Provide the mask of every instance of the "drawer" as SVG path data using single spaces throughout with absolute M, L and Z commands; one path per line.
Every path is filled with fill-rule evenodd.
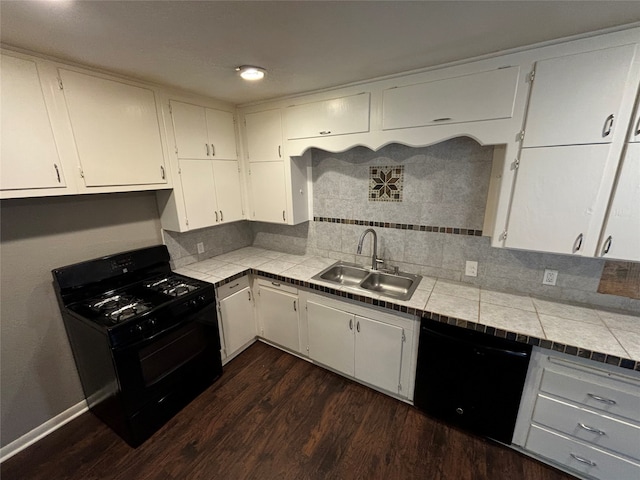
M 640 464 L 606 452 L 600 449 L 542 427 L 531 425 L 525 448 L 530 451 L 552 460 L 576 471 L 604 480 L 630 480 L 640 478 Z
M 247 275 L 221 286 L 217 287 L 217 299 L 221 300 L 249 286 L 249 276 Z
M 542 395 L 538 395 L 532 418 L 534 422 L 539 423 L 597 446 L 638 459 L 640 459 L 640 427 L 605 415 L 591 410 L 579 407 Z
M 602 375 L 591 374 L 577 370 L 565 373 L 545 368 L 543 372 L 540 388 L 541 391 L 579 403 L 590 408 L 631 419 L 636 422 L 640 422 L 640 386 L 620 380 Z
M 295 287 L 279 281 L 264 279 L 259 277 L 258 281 L 258 285 L 262 287 L 263 286 L 297 295 L 298 289 Z

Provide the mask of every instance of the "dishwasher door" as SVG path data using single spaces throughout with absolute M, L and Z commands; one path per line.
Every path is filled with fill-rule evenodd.
M 469 431 L 511 445 L 515 424 L 532 348 L 528 345 L 463 328 L 445 324 L 423 317 L 421 325 L 414 397 L 414 405 L 430 415 Z

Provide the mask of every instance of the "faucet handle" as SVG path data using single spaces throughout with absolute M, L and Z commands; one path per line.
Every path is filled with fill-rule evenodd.
M 382 259 L 376 258 L 375 261 L 376 267 L 381 266 L 381 267 L 384 266 L 384 260 Z

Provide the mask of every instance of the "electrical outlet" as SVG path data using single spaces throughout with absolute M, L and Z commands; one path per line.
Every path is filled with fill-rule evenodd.
M 478 262 L 476 261 L 466 261 L 465 270 L 465 276 L 477 277 L 478 266 Z
M 555 270 L 545 269 L 542 284 L 545 285 L 555 286 L 557 281 L 558 271 Z
M 198 254 L 203 254 L 204 252 L 204 247 L 203 242 L 199 242 L 198 244 L 197 242 L 197 250 Z

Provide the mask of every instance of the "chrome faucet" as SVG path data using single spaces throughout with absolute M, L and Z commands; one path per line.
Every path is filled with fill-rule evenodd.
M 364 231 L 361 236 L 358 243 L 357 250 L 357 254 L 362 254 L 362 248 L 364 239 L 367 233 L 372 233 L 372 261 L 371 270 L 377 270 L 377 266 L 378 262 L 383 263 L 377 259 L 377 235 L 374 229 L 369 228 Z

